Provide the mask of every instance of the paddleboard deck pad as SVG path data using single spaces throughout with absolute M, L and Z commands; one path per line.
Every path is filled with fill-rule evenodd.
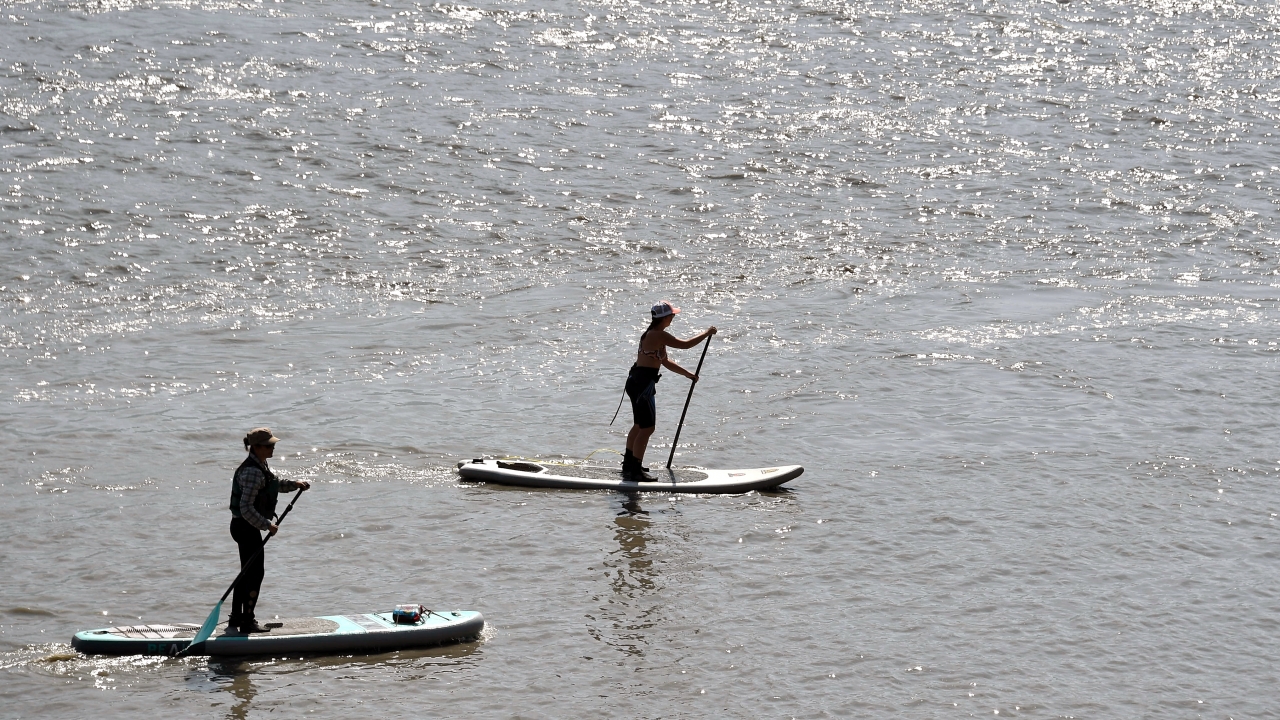
M 231 656 L 262 655 L 367 653 L 461 642 L 477 637 L 484 628 L 484 617 L 476 611 L 434 611 L 412 624 L 395 624 L 391 612 L 300 618 L 290 618 L 259 623 L 268 628 L 268 632 L 248 634 L 229 631 L 224 623 L 208 640 L 192 648 L 188 654 Z M 87 654 L 132 655 L 175 655 L 187 649 L 199 629 L 199 624 L 177 623 L 124 626 L 77 632 L 72 641 L 73 648 Z
M 795 465 L 748 469 L 723 470 L 700 468 L 676 468 L 654 467 L 648 472 L 658 478 L 654 482 L 623 480 L 619 466 L 608 467 L 571 463 L 555 463 L 524 460 L 474 459 L 459 463 L 458 472 L 463 479 L 529 487 L 577 489 L 609 489 L 627 491 L 728 494 L 775 488 L 803 474 L 803 466 Z

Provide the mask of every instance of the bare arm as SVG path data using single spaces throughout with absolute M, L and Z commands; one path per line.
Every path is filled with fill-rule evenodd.
M 712 326 L 705 331 L 687 340 L 682 340 L 673 336 L 664 330 L 662 333 L 662 339 L 665 345 L 679 349 L 690 349 L 700 344 L 703 340 L 717 332 L 716 328 Z M 672 367 L 673 371 L 681 372 Z
M 692 373 L 686 370 L 676 363 L 665 357 L 662 361 L 663 366 L 696 382 L 699 378 Z
M 680 340 L 663 331 L 663 340 L 667 345 L 681 349 L 689 349 L 699 344 L 718 331 L 712 326 L 702 333 L 687 340 Z M 665 356 L 662 360 L 663 366 L 696 382 L 700 379 L 697 375 L 688 371 Z

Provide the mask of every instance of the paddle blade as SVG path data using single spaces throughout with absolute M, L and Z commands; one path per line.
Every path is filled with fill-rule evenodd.
M 221 607 L 223 601 L 219 601 L 210 614 L 203 623 L 187 648 L 190 648 L 204 642 L 210 637 L 216 629 L 219 623 Z

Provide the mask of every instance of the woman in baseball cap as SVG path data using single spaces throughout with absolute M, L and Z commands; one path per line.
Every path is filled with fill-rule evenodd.
M 243 443 L 249 454 L 234 473 L 230 504 L 231 514 L 230 532 L 238 546 L 242 569 L 242 574 L 234 589 L 232 608 L 228 622 L 229 630 L 235 629 L 244 634 L 267 631 L 256 623 L 255 609 L 265 571 L 262 549 L 265 541 L 260 532 L 267 532 L 269 537 L 277 532 L 276 509 L 278 494 L 311 487 L 309 481 L 294 481 L 277 478 L 270 469 L 267 460 L 273 456 L 277 439 L 269 428 L 255 428 L 244 437 Z
M 641 336 L 636 360 L 630 371 L 626 384 L 626 393 L 631 399 L 634 423 L 628 435 L 625 454 L 622 463 L 622 474 L 625 480 L 650 481 L 657 479 L 641 464 L 656 423 L 656 384 L 660 378 L 659 369 L 665 367 L 696 382 L 699 378 L 667 357 L 667 348 L 688 349 L 695 347 L 717 331 L 714 326 L 687 340 L 678 339 L 666 331 L 681 310 L 664 300 L 651 307 L 651 323 Z

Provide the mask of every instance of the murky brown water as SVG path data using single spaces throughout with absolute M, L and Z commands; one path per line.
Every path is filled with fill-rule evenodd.
M 1063 3 L 579 3 L 466 5 L 401 3 L 10 3 L 1 23 L 0 399 L 1 403 L 0 714 L 6 717 L 801 717 L 1280 717 L 1275 692 L 1277 300 L 1276 8 L 1260 3 L 1075 1 Z M 225 503 L 243 432 L 262 423 L 281 435 L 279 471 L 315 482 L 270 546 L 262 612 L 292 616 L 385 609 L 404 601 L 484 612 L 490 627 L 480 643 L 367 657 L 235 661 L 83 658 L 68 647 L 73 631 L 134 620 L 200 622 L 236 571 Z M 711 467 L 805 464 L 787 492 L 712 498 L 522 490 L 458 483 L 454 462 L 487 454 L 580 458 L 600 448 L 621 449 L 625 424 L 608 425 L 648 304 L 665 297 L 684 307 L 676 333 L 718 325 L 676 460 Z M 687 384 L 670 373 L 659 386 L 659 426 L 650 460 L 665 456 Z

